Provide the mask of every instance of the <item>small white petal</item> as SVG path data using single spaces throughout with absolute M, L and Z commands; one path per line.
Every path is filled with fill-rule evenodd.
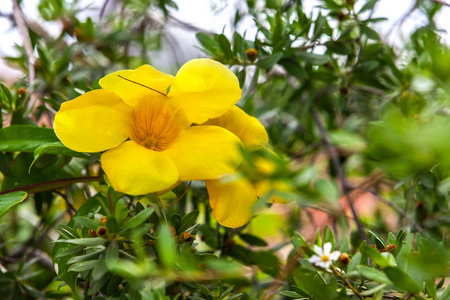
M 320 246 L 314 245 L 314 251 L 318 256 L 322 256 L 323 255 L 323 251 L 322 248 L 318 247 Z
M 317 263 L 317 262 L 321 261 L 321 258 L 319 256 L 315 255 L 314 254 L 311 258 L 310 256 L 309 262 L 313 264 Z
M 329 256 L 331 251 L 332 245 L 330 242 L 328 242 L 324 244 L 323 247 L 323 254 L 327 255 L 328 256 Z
M 329 255 L 329 259 L 332 261 L 335 261 L 339 258 L 341 253 L 339 252 L 341 251 L 334 251 Z
M 329 261 L 325 261 L 327 262 L 322 262 L 319 264 L 317 265 L 319 265 L 324 269 L 329 269 L 329 268 L 331 264 L 331 262 Z

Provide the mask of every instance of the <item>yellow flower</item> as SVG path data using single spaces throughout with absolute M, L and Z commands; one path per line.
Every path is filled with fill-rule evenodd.
M 65 146 L 78 152 L 104 152 L 101 156 L 101 165 L 113 187 L 118 191 L 133 195 L 140 195 L 169 189 L 180 181 L 215 179 L 234 170 L 242 161 L 239 149 L 241 142 L 232 132 L 217 126 L 192 126 L 220 116 L 229 110 L 240 98 L 241 92 L 237 78 L 230 70 L 221 64 L 209 59 L 194 59 L 182 66 L 175 77 L 161 72 L 148 65 L 143 66 L 135 70 L 123 70 L 108 75 L 100 80 L 101 89 L 92 91 L 62 104 L 60 110 L 55 116 L 54 129 L 58 137 Z
M 265 197 L 273 190 L 277 190 L 286 192 L 290 192 L 290 188 L 287 184 L 280 180 L 265 179 L 253 181 L 241 175 L 239 169 L 216 180 L 205 180 L 213 216 L 221 225 L 232 228 L 241 227 L 250 221 L 254 214 L 254 208 L 259 198 Z M 260 151 L 265 154 L 252 162 L 255 167 L 257 173 L 263 177 L 269 177 L 274 171 L 276 167 L 276 163 L 270 158 L 278 159 L 277 155 L 266 146 L 268 143 L 268 136 L 266 131 L 262 124 L 254 117 L 250 116 L 235 105 L 231 110 L 219 117 L 205 122 L 204 125 L 215 125 L 220 126 L 230 131 L 239 137 L 248 151 Z M 274 203 L 286 202 L 288 200 L 277 196 L 270 196 L 268 201 Z M 240 169 L 247 166 L 243 164 Z

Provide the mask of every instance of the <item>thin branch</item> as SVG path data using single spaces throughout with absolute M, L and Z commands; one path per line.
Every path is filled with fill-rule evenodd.
M 29 81 L 28 83 L 31 87 L 36 77 L 35 68 L 35 62 L 36 60 L 33 53 L 34 52 L 27 26 L 23 12 L 20 6 L 16 0 L 12 0 L 13 8 L 13 13 L 15 22 L 19 30 L 27 58 L 28 62 L 28 76 Z M 30 92 L 31 98 L 28 104 L 28 109 L 31 111 L 36 103 L 37 98 L 34 93 Z
M 334 275 L 343 281 L 347 287 L 348 287 L 353 291 L 354 295 L 356 295 L 359 299 L 364 300 L 363 296 L 359 293 L 355 287 L 348 281 L 348 279 L 343 276 L 334 266 L 330 266 L 331 269 Z
M 343 193 L 349 205 L 355 222 L 359 233 L 362 239 L 367 241 L 366 235 L 364 231 L 364 228 L 359 219 L 358 214 L 353 204 L 353 200 L 350 194 L 351 188 L 347 180 L 345 173 L 341 164 L 339 158 L 337 151 L 329 139 L 326 130 L 318 113 L 311 107 L 311 113 L 314 120 L 318 128 L 323 141 L 331 157 L 331 160 L 338 174 L 338 177 L 341 183 Z
M 76 183 L 88 182 L 95 181 L 99 181 L 103 180 L 103 176 L 93 176 L 89 177 L 80 177 L 65 179 L 56 180 L 52 181 L 37 183 L 24 186 L 15 188 L 0 192 L 0 195 L 6 194 L 17 191 L 24 191 L 28 193 L 33 193 L 45 191 L 53 190 L 64 187 Z
M 110 0 L 105 0 L 100 10 L 99 15 L 99 16 L 100 21 L 103 17 L 107 6 Z
M 56 190 L 54 191 L 53 192 L 58 195 L 64 199 L 67 205 L 69 212 L 71 211 L 75 213 L 76 213 L 76 210 L 73 205 L 68 198 L 67 195 L 59 191 Z
M 399 213 L 421 233 L 424 233 L 424 229 L 410 216 L 406 213 L 407 212 L 391 201 L 388 200 L 383 197 L 374 191 L 367 189 L 363 188 L 359 188 L 371 194 L 376 197 L 379 201 L 387 205 L 392 208 Z
M 180 20 L 170 15 L 169 14 L 169 19 L 174 21 L 176 26 L 177 25 L 180 26 L 188 30 L 190 30 L 196 32 L 201 32 L 206 33 L 212 35 L 214 35 L 214 32 L 205 30 L 205 29 L 198 27 L 194 25 Z
M 154 194 L 160 202 L 162 206 L 166 207 L 170 207 L 174 205 L 180 201 L 184 196 L 189 189 L 192 182 L 193 181 L 190 181 L 182 195 L 175 201 L 172 204 L 166 205 L 162 202 L 164 201 L 162 201 L 157 193 L 154 193 Z
M 430 0 L 433 2 L 437 3 L 441 5 L 450 7 L 450 3 L 445 2 L 440 0 Z

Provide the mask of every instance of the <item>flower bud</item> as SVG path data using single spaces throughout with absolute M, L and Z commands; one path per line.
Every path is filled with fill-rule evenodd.
M 193 240 L 193 239 L 192 235 L 188 232 L 184 232 L 182 235 L 182 237 L 185 242 L 189 242 Z
M 389 244 L 386 246 L 386 250 L 389 252 L 395 251 L 394 250 L 398 247 L 394 244 Z
M 19 96 L 23 96 L 27 93 L 27 89 L 23 87 L 21 87 L 17 89 L 17 93 Z
M 98 227 L 97 231 L 97 235 L 101 237 L 103 237 L 107 235 L 108 233 L 108 231 L 106 227 L 105 226 L 101 226 L 99 227 Z
M 351 259 L 350 258 L 348 254 L 344 252 L 343 254 L 342 252 L 338 259 L 339 263 L 340 263 L 344 266 L 347 266 L 349 263 Z
M 99 221 L 100 221 L 101 224 L 106 224 L 108 219 L 106 216 L 102 216 L 104 217 L 101 217 Z
M 89 229 L 89 235 L 92 237 L 96 237 L 97 235 L 96 231 L 92 229 Z
M 247 58 L 252 62 L 255 61 L 258 55 L 258 51 L 256 49 L 252 48 L 248 49 L 247 48 L 246 54 Z

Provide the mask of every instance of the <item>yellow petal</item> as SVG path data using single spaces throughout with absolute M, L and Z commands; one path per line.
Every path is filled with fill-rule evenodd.
M 231 108 L 241 98 L 241 91 L 238 80 L 232 71 L 220 63 L 209 59 L 195 59 L 188 62 L 182 66 L 176 75 L 173 82 L 168 95 L 170 103 L 174 106 L 183 110 L 191 123 L 201 124 L 211 118 L 215 118 L 223 114 Z
M 194 126 L 180 132 L 178 136 L 163 153 L 168 155 L 174 161 L 178 168 L 181 181 L 199 180 L 216 179 L 223 175 L 234 171 L 243 159 L 239 148 L 241 144 L 240 140 L 232 133 L 222 128 L 215 126 Z
M 210 204 L 212 209 L 212 213 L 217 222 L 226 227 L 235 228 L 240 227 L 248 223 L 252 219 L 254 212 L 254 207 L 258 200 L 254 187 L 246 178 L 237 178 L 236 175 L 227 175 L 220 179 L 205 181 L 206 187 L 208 191 Z
M 112 73 L 102 78 L 99 83 L 102 88 L 113 92 L 120 96 L 124 102 L 132 106 L 134 106 L 142 99 L 152 95 L 158 95 L 162 94 L 166 95 L 168 87 L 172 84 L 173 76 L 159 71 L 148 65 L 144 65 L 134 70 L 123 70 Z
M 230 110 L 223 115 L 217 118 L 212 119 L 202 124 L 207 125 L 216 125 L 224 128 L 230 131 L 240 138 L 242 142 L 247 149 L 254 149 L 268 144 L 268 135 L 264 127 L 257 118 L 249 115 L 237 106 L 233 106 Z
M 131 195 L 141 195 L 168 189 L 178 181 L 179 175 L 176 165 L 168 156 L 161 152 L 153 151 L 139 145 L 133 141 L 126 141 L 121 145 L 102 154 L 101 159 L 101 165 L 111 183 L 116 190 Z
M 65 146 L 73 150 L 81 152 L 98 152 L 113 148 L 119 145 L 129 137 L 132 108 L 121 100 L 118 96 L 111 92 L 103 90 L 94 90 L 62 104 L 60 109 L 55 116 L 54 125 L 54 129 L 57 136 Z

